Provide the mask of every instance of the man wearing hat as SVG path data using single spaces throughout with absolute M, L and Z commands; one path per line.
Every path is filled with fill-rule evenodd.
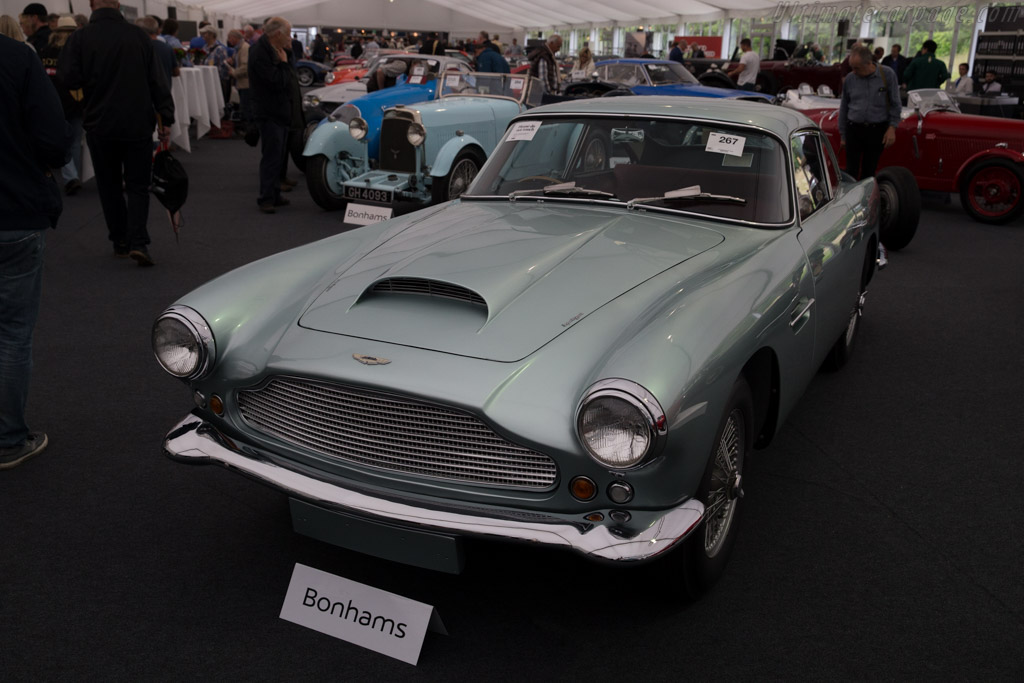
M 81 188 L 83 119 L 82 90 L 72 93 L 64 84 L 58 73 L 59 63 L 66 44 L 72 34 L 78 27 L 74 18 L 70 14 L 58 17 L 57 26 L 50 35 L 49 44 L 38 53 L 44 67 L 60 98 L 66 120 L 72 129 L 71 159 L 64 166 L 61 171 L 65 194 L 70 196 L 76 194 Z
M 48 12 L 44 5 L 37 3 L 32 3 L 26 6 L 20 17 L 20 22 L 28 43 L 39 53 L 47 46 L 51 32 L 48 22 Z
M 476 66 L 476 71 L 484 73 L 510 73 L 510 68 L 506 59 L 493 49 L 491 44 L 482 40 L 475 43 L 474 47 Z

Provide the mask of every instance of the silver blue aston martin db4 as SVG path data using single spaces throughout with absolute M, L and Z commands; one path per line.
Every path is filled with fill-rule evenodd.
M 513 120 L 462 198 L 278 254 L 228 273 L 181 298 L 156 319 L 152 343 L 162 368 L 190 385 L 196 406 L 166 435 L 165 452 L 177 461 L 223 465 L 288 494 L 296 531 L 385 559 L 456 573 L 463 566 L 463 538 L 479 536 L 558 547 L 617 564 L 652 560 L 677 564 L 687 593 L 699 594 L 722 573 L 735 536 L 747 454 L 769 442 L 820 367 L 844 365 L 855 344 L 869 284 L 884 253 L 879 242 L 879 194 L 874 180 L 855 181 L 841 173 L 826 136 L 799 112 L 752 103 L 681 97 L 623 97 L 569 102 L 528 110 Z

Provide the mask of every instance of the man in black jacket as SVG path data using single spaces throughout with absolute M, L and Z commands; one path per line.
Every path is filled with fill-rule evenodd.
M 281 182 L 287 161 L 288 137 L 296 106 L 302 106 L 297 99 L 300 93 L 294 69 L 289 60 L 288 51 L 291 42 L 289 21 L 280 17 L 273 17 L 263 26 L 263 34 L 250 50 L 249 59 L 250 87 L 254 121 L 260 127 L 261 159 L 259 171 L 259 193 L 256 204 L 263 213 L 275 213 L 277 207 L 288 205 L 289 201 L 281 197 Z
M 142 29 L 127 22 L 120 12 L 118 0 L 92 0 L 93 11 L 88 25 L 72 34 L 58 68 L 59 74 L 69 90 L 83 88 L 85 108 L 83 124 L 92 160 L 102 208 L 116 256 L 131 256 L 141 267 L 154 265 L 147 248 L 150 242 L 147 227 L 153 150 L 152 137 L 159 120 L 160 140 L 167 141 L 174 118 L 174 104 L 164 70 L 155 55 L 150 38 Z
M 45 433 L 29 431 L 25 418 L 31 363 L 32 338 L 39 307 L 46 228 L 54 227 L 61 210 L 61 195 L 51 170 L 64 165 L 71 140 L 71 130 L 65 121 L 60 101 L 37 56 L 25 44 L 0 35 L 0 160 L 0 243 L 0 469 L 8 469 L 41 452 L 48 445 Z
M 45 7 L 39 3 L 32 3 L 26 6 L 20 17 L 21 26 L 26 36 L 27 42 L 31 44 L 38 54 L 47 46 L 52 31 L 48 24 L 48 13 Z

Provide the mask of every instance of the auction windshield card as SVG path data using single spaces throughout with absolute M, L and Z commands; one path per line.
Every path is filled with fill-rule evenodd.
M 541 124 L 541 121 L 522 121 L 516 123 L 511 129 L 506 141 L 528 141 L 533 139 Z
M 414 665 L 417 663 L 428 626 L 433 630 L 446 633 L 432 606 L 296 563 L 281 611 L 280 618 L 375 651 Z
M 742 156 L 745 143 L 745 137 L 740 136 L 733 134 L 726 134 L 717 132 L 713 132 L 709 134 L 706 147 L 706 151 L 726 154 L 734 156 Z

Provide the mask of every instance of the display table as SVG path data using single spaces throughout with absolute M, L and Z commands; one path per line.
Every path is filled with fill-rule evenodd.
M 1006 118 L 1016 118 L 1019 97 L 1005 95 L 993 96 L 959 95 L 954 97 L 959 104 L 962 113 L 982 115 Z
M 219 126 L 225 105 L 217 68 L 212 66 L 181 67 L 179 77 L 172 79 L 172 94 L 175 104 L 175 114 L 176 120 L 171 132 L 171 142 L 187 151 L 191 151 L 188 131 L 191 118 L 196 120 L 196 139 L 206 136 L 212 126 Z

